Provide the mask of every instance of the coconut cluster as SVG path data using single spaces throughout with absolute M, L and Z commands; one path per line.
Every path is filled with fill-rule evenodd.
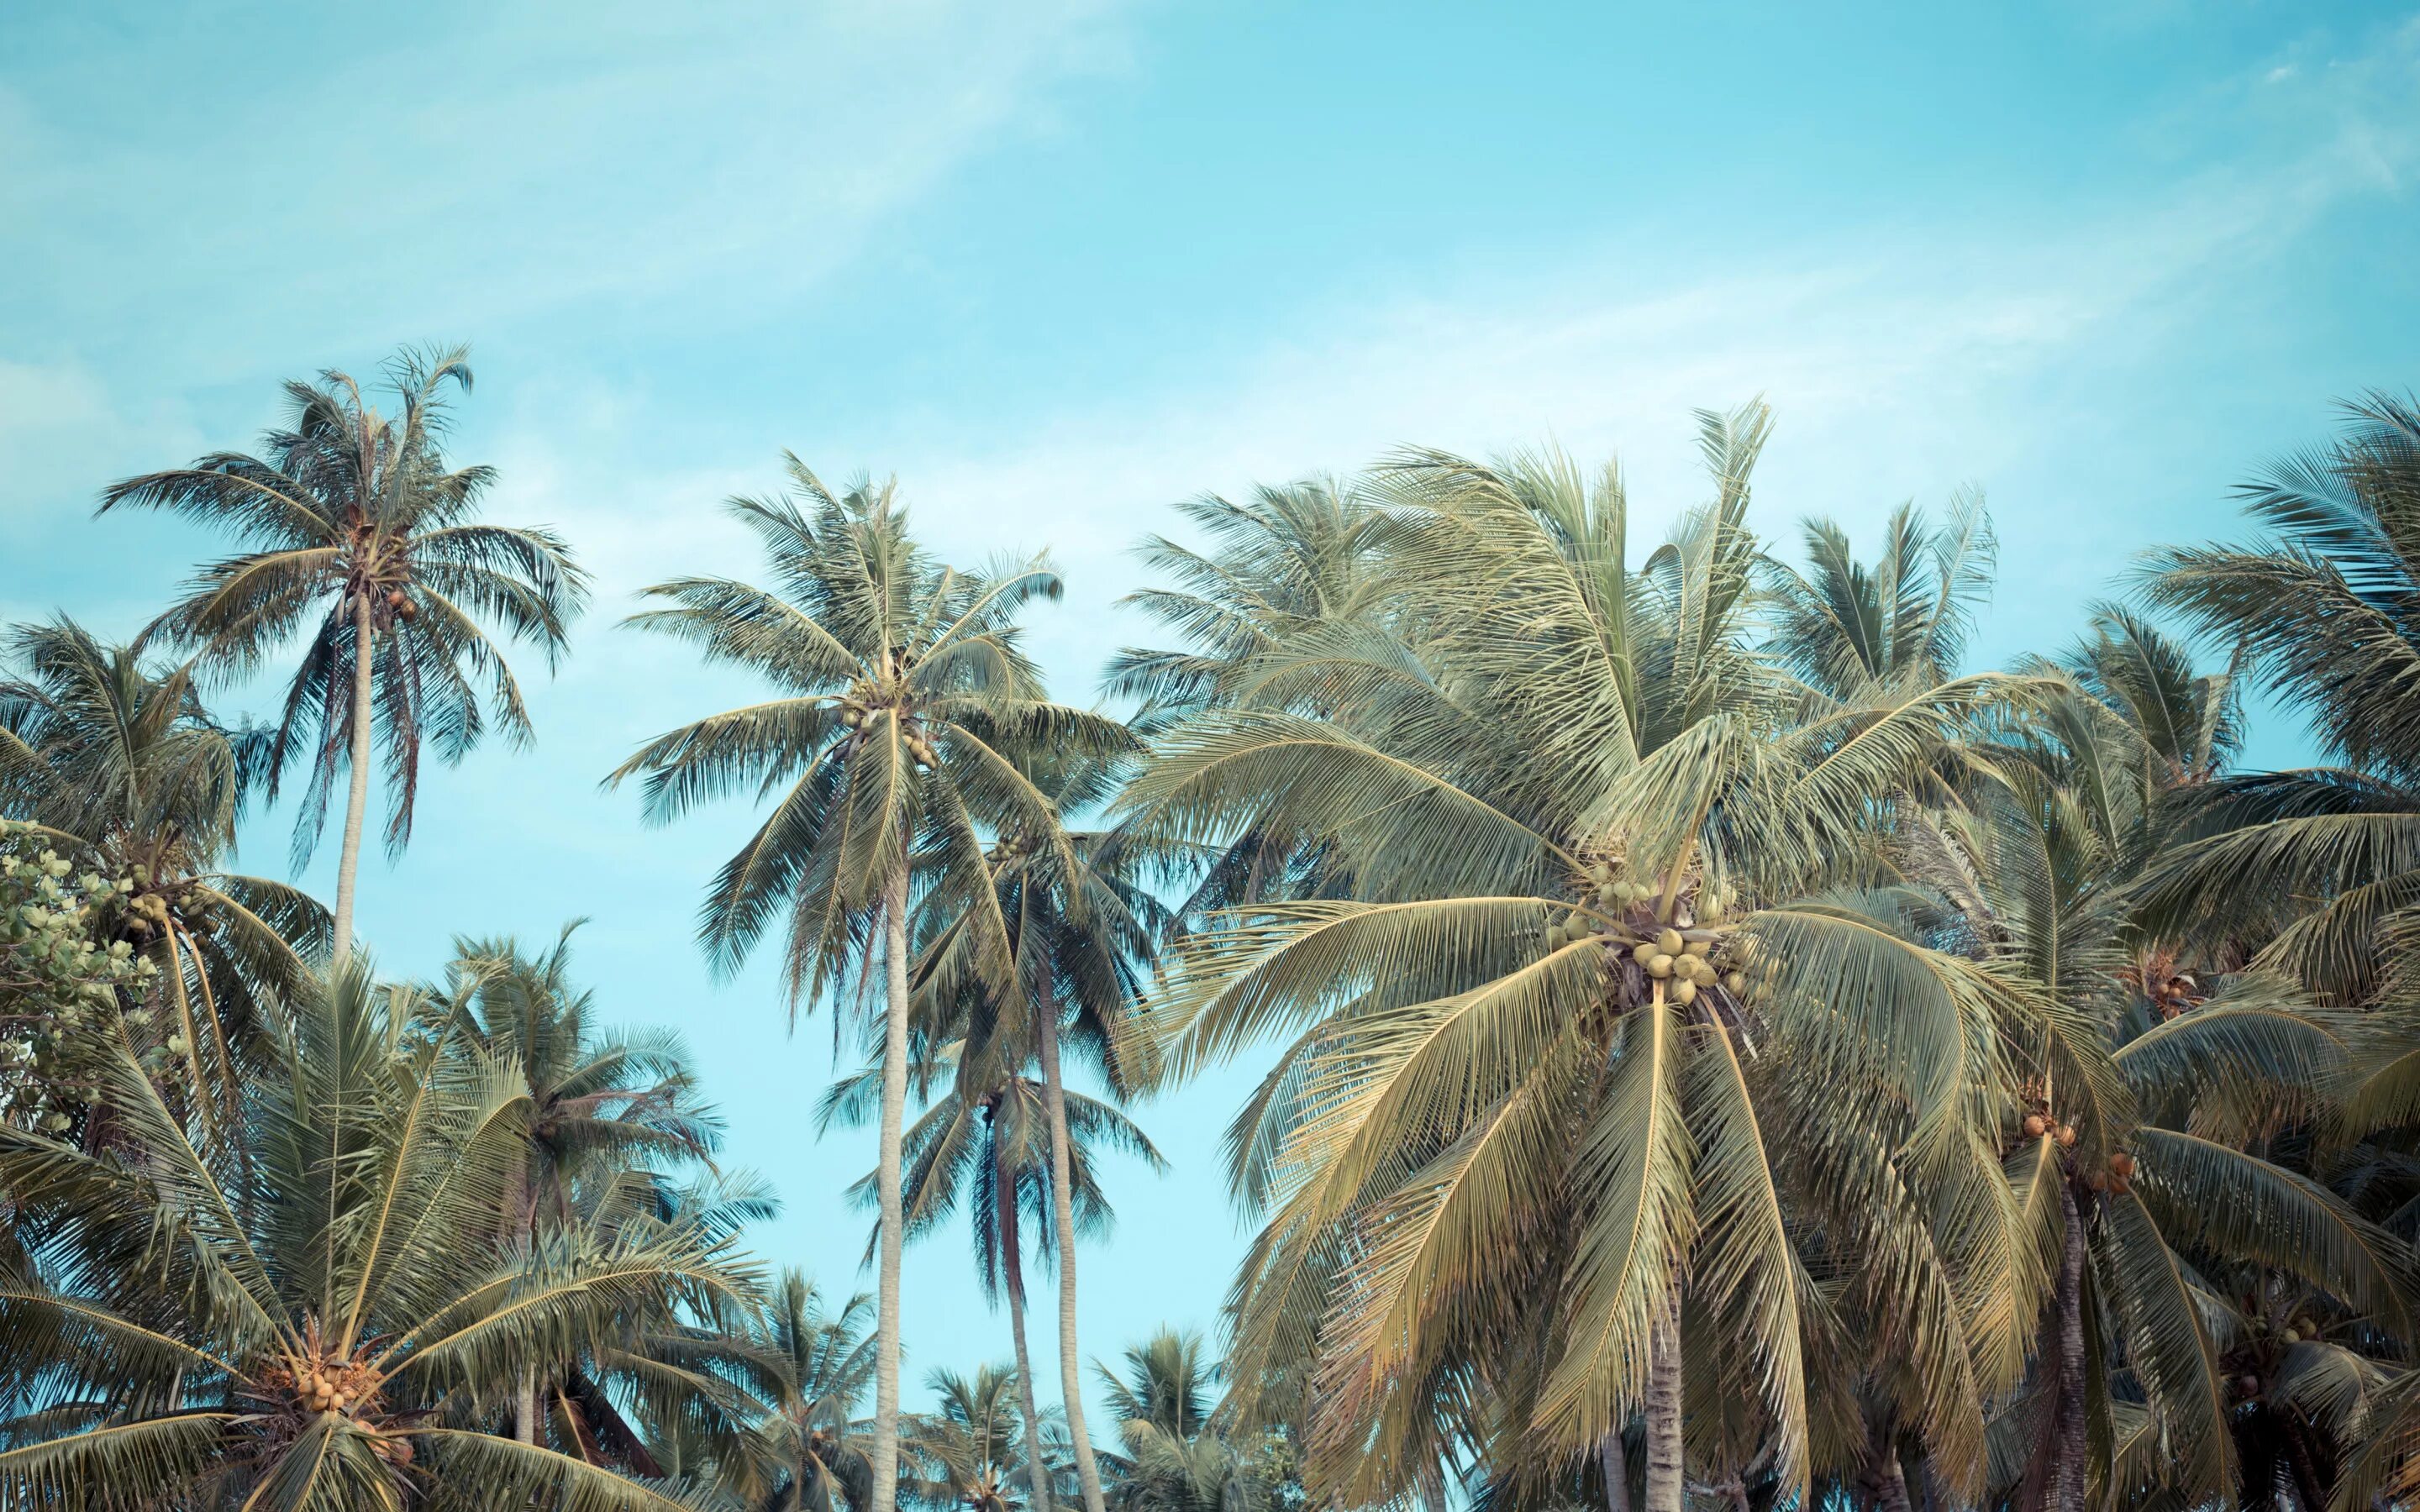
M 891 705 L 893 701 L 885 700 L 883 688 L 861 681 L 853 685 L 841 700 L 839 722 L 849 731 L 862 731 L 872 724 L 879 708 Z M 918 765 L 928 770 L 939 765 L 937 750 L 916 719 L 908 718 L 901 721 L 908 751 Z
M 317 1352 L 310 1347 L 317 1341 L 306 1335 L 304 1350 L 278 1356 L 256 1371 L 252 1396 L 271 1406 L 289 1432 L 298 1431 L 306 1420 L 333 1413 L 346 1418 L 373 1436 L 373 1449 L 392 1465 L 408 1465 L 413 1457 L 411 1442 L 387 1419 L 382 1373 L 365 1357 Z
M 1701 886 L 1675 890 L 1669 918 L 1665 916 L 1665 888 L 1652 879 L 1626 875 L 1614 860 L 1597 860 L 1574 884 L 1586 902 L 1545 928 L 1544 943 L 1549 952 L 1595 937 L 1637 964 L 1652 993 L 1659 985 L 1664 998 L 1686 1008 L 1703 992 L 1720 987 L 1738 999 L 1745 995 L 1745 945 L 1716 926 L 1720 903 Z

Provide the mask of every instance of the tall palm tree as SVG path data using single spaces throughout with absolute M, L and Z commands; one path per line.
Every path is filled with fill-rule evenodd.
M 1008 926 L 1016 991 L 1007 995 L 991 991 L 974 971 L 971 919 L 945 912 L 923 958 L 921 976 L 939 1000 L 962 1003 L 972 1038 L 1038 1063 L 1048 1136 L 1049 1241 L 1056 1251 L 1063 1406 L 1075 1452 L 1079 1490 L 1089 1512 L 1105 1505 L 1103 1479 L 1085 1420 L 1078 1332 L 1078 1194 L 1084 1177 L 1078 1145 L 1092 1113 L 1067 1088 L 1064 1048 L 1094 1064 L 1113 1098 L 1125 1099 L 1140 1085 L 1127 1031 L 1161 940 L 1171 932 L 1176 918 L 1155 893 L 1155 885 L 1178 874 L 1185 856 L 1141 836 L 1117 831 L 1066 829 L 1053 840 L 1022 831 L 998 837 L 991 853 L 996 904 Z M 1063 815 L 1096 810 L 1113 795 L 1129 764 L 1053 752 L 1032 763 L 1032 774 Z
M 1027 1468 L 1039 1461 L 1046 1483 L 1063 1464 L 1064 1445 L 1047 1436 L 1036 1442 L 1023 1433 L 1015 1401 L 1014 1370 L 985 1364 L 970 1378 L 943 1367 L 931 1372 L 927 1383 L 939 1400 L 934 1411 L 915 1415 L 907 1426 L 901 1492 L 909 1502 L 942 1512 L 1014 1512 L 1019 1506 L 1013 1487 L 1018 1479 L 1032 1479 Z
M 260 1069 L 272 1037 L 270 1005 L 301 991 L 310 972 L 304 962 L 327 950 L 328 916 L 316 901 L 281 883 L 230 872 L 238 820 L 263 776 L 267 747 L 258 731 L 231 731 L 212 718 L 196 693 L 191 664 L 162 667 L 130 647 L 104 645 L 70 619 L 15 627 L 6 645 L 14 674 L 0 678 L 0 816 L 32 825 L 76 869 L 131 884 L 116 903 L 111 935 L 156 970 L 136 1011 L 135 1027 L 164 1017 L 166 1027 L 146 1037 L 185 1066 L 191 1096 L 206 1119 L 225 1114 L 244 1075 Z
M 520 1362 L 552 1343 L 752 1304 L 754 1272 L 695 1230 L 661 1226 L 554 1235 L 533 1255 L 498 1247 L 491 1219 L 524 1156 L 518 1119 L 526 1095 L 509 1070 L 404 1031 L 418 1008 L 408 991 L 375 988 L 359 955 L 324 989 L 295 1001 L 289 1056 L 281 1073 L 246 1083 L 240 1123 L 225 1141 L 194 1136 L 124 1045 L 106 1070 L 117 1137 L 97 1153 L 0 1126 L 0 1185 L 12 1204 L 0 1288 L 0 1499 L 38 1505 L 167 1508 L 207 1504 L 332 1512 L 483 1502 L 571 1509 L 674 1508 L 675 1497 L 566 1455 L 485 1431 L 510 1398 Z
M 907 1129 L 903 1142 L 903 1198 L 908 1241 L 939 1230 L 963 1203 L 970 1222 L 979 1280 L 987 1297 L 1007 1309 L 1012 1331 L 1019 1407 L 1028 1442 L 1042 1442 L 1042 1415 L 1035 1397 L 1025 1315 L 1026 1217 L 1036 1219 L 1042 1256 L 1062 1248 L 1049 1215 L 1056 1210 L 1051 1107 L 1046 1085 L 1014 1062 L 1017 1047 L 1001 1042 L 997 1016 L 978 1013 L 970 1026 L 985 1037 L 970 1045 L 964 1038 L 945 1043 L 912 1078 L 921 1086 L 947 1082 L 929 1108 Z M 1073 1227 L 1091 1236 L 1106 1233 L 1113 1215 L 1096 1174 L 1097 1150 L 1114 1147 L 1162 1172 L 1166 1163 L 1142 1131 L 1113 1107 L 1064 1089 Z M 881 1075 L 878 1064 L 831 1084 L 820 1105 L 817 1129 L 864 1121 Z M 1037 1457 L 1028 1461 L 1034 1507 L 1045 1512 L 1052 1504 L 1047 1468 Z M 860 1202 L 874 1201 L 876 1178 L 870 1174 L 851 1188 Z
M 576 922 L 543 954 L 530 954 L 512 939 L 457 940 L 445 989 L 427 1000 L 429 1030 L 516 1073 L 526 1092 L 521 1125 L 526 1158 L 507 1188 L 499 1216 L 499 1237 L 514 1250 L 535 1245 L 541 1235 L 594 1220 L 597 1202 L 613 1207 L 626 1183 L 648 1189 L 690 1165 L 708 1163 L 721 1139 L 720 1122 L 698 1100 L 696 1071 L 677 1035 L 660 1028 L 619 1033 L 597 1024 L 593 994 L 571 981 L 569 948 Z M 524 1443 L 537 1443 L 549 1380 L 534 1360 L 515 1404 L 516 1435 Z
M 452 764 L 473 749 L 492 722 L 511 744 L 525 745 L 533 733 L 519 686 L 482 620 L 541 650 L 551 669 L 566 646 L 566 624 L 585 601 L 587 578 L 551 530 L 487 525 L 474 517 L 495 473 L 487 467 L 454 468 L 442 454 L 447 385 L 471 388 L 465 350 L 400 352 L 386 367 L 397 411 L 381 414 L 350 376 L 330 370 L 315 383 L 287 382 L 288 421 L 263 438 L 264 455 L 210 453 L 186 467 L 126 479 L 104 491 L 100 508 L 162 508 L 237 537 L 244 550 L 202 568 L 184 597 L 146 630 L 232 673 L 248 673 L 291 637 L 307 635 L 302 660 L 288 684 L 269 760 L 271 796 L 289 759 L 308 753 L 312 775 L 296 831 L 297 865 L 316 847 L 338 770 L 349 773 L 333 923 L 335 955 L 351 949 L 357 876 L 374 746 L 382 743 L 389 787 L 388 850 L 397 853 L 410 838 L 424 745 Z
M 1018 764 L 1022 751 L 1046 747 L 1109 754 L 1132 744 L 1117 722 L 1050 702 L 1019 645 L 1015 614 L 1034 597 L 1057 595 L 1061 580 L 1041 557 L 976 573 L 943 566 L 913 540 L 891 483 L 833 493 L 793 455 L 787 494 L 732 501 L 732 514 L 759 536 L 780 586 L 774 592 L 722 578 L 675 579 L 647 591 L 669 606 L 639 614 L 632 623 L 695 642 L 710 659 L 747 669 L 773 685 L 768 700 L 699 720 L 648 742 L 607 779 L 613 784 L 644 773 L 645 813 L 660 823 L 738 789 L 773 798 L 774 810 L 716 878 L 703 911 L 700 938 L 716 968 L 736 969 L 770 923 L 787 915 L 786 984 L 793 1009 L 824 998 L 851 965 L 882 964 L 885 1027 L 877 1185 L 881 1206 L 872 1512 L 891 1512 L 898 1458 L 898 1269 L 905 1222 L 899 1192 L 908 1056 L 911 857 L 927 853 L 931 884 L 970 903 L 974 960 L 1001 987 L 1011 965 L 1005 923 L 991 905 L 984 835 L 1015 831 L 1056 835 L 1057 812 Z
M 1236 1290 L 1235 1390 L 1244 1401 L 1280 1382 L 1310 1403 L 1311 1474 L 1351 1496 L 1401 1494 L 1429 1475 L 1456 1435 L 1491 1447 L 1500 1465 L 1590 1457 L 1643 1409 L 1649 1512 L 1677 1512 L 1683 1491 L 1683 1343 L 1758 1418 L 1784 1486 L 1803 1484 L 1809 1461 L 1801 1233 L 1852 1246 L 1899 1277 L 1893 1326 L 1928 1382 L 1927 1426 L 1976 1458 L 1992 1381 L 1969 1361 L 1964 1275 L 1945 1274 L 1926 1208 L 1903 1195 L 1860 1207 L 1848 1193 L 1890 1194 L 1909 1163 L 1983 1236 L 2012 1243 L 1996 1159 L 1973 1107 L 1996 1075 L 1986 1032 L 2006 988 L 1973 963 L 1924 946 L 1879 902 L 1836 889 L 1880 874 L 1869 834 L 1896 794 L 1931 767 L 1994 684 L 1973 678 L 1799 716 L 1801 699 L 1753 655 L 1748 477 L 1769 423 L 1761 407 L 1703 420 L 1714 498 L 1637 569 L 1626 561 L 1627 504 L 1617 470 L 1588 478 L 1555 455 L 1489 465 L 1416 453 L 1388 470 L 1389 613 L 1357 625 L 1324 625 L 1255 658 L 1243 698 L 1176 727 L 1126 795 L 1132 825 L 1171 843 L 1210 845 L 1260 829 L 1315 841 L 1322 872 L 1306 896 L 1213 919 L 1178 949 L 1152 1017 L 1164 1073 L 1180 1075 L 1272 1032 L 1291 1040 L 1233 1133 L 1235 1192 L 1266 1215 Z M 1807 1149 L 1841 1095 L 1873 1099 L 1872 1119 Z

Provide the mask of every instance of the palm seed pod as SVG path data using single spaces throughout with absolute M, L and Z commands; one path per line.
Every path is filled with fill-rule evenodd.
M 1649 957 L 1645 964 L 1645 968 L 1652 977 L 1662 979 L 1671 977 L 1674 967 L 1674 957 L 1660 950 Z
M 1682 953 L 1686 943 L 1677 930 L 1668 926 L 1659 931 L 1656 941 L 1659 951 L 1668 955 L 1678 955 Z

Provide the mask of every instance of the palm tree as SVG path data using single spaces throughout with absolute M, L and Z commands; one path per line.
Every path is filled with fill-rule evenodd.
M 788 916 L 785 985 L 793 1007 L 820 1000 L 852 964 L 883 963 L 885 1032 L 877 1184 L 881 1206 L 872 1512 L 891 1512 L 898 1456 L 898 1267 L 905 1223 L 898 1192 L 908 1060 L 911 856 L 932 855 L 931 884 L 972 903 L 975 959 L 998 985 L 1011 964 L 1005 924 L 990 907 L 985 832 L 1057 833 L 1057 813 L 1017 764 L 1023 750 L 1043 747 L 1108 753 L 1131 744 L 1116 722 L 1047 701 L 1037 673 L 1019 649 L 1014 616 L 1031 599 L 1058 594 L 1060 579 L 1041 557 L 973 574 L 941 565 L 911 538 L 892 484 L 832 493 L 794 456 L 788 459 L 791 492 L 770 499 L 735 499 L 731 512 L 761 538 L 782 588 L 775 593 L 720 577 L 675 579 L 647 591 L 671 606 L 636 615 L 633 623 L 696 642 L 711 659 L 744 667 L 773 684 L 774 697 L 684 726 L 646 744 L 607 779 L 614 784 L 644 772 L 647 817 L 661 823 L 739 788 L 774 797 L 774 811 L 720 872 L 704 908 L 700 938 L 717 969 L 735 970 L 776 917 Z
M 1018 1479 L 1034 1479 L 1028 1468 L 1038 1463 L 1044 1483 L 1061 1472 L 1065 1445 L 1047 1436 L 1037 1443 L 1020 1430 L 1013 1370 L 985 1364 L 971 1378 L 939 1367 L 928 1376 L 928 1386 L 939 1399 L 936 1410 L 910 1418 L 904 1436 L 901 1494 L 912 1503 L 942 1512 L 1014 1512 L 1018 1505 L 1012 1488 Z
M 2263 962 L 2296 974 L 2335 1001 L 2360 1002 L 2380 987 L 2382 968 L 2404 957 L 2398 917 L 2420 898 L 2420 715 L 2412 692 L 2420 650 L 2420 554 L 2410 532 L 2411 501 L 2420 489 L 2420 406 L 2377 393 L 2345 407 L 2350 424 L 2337 443 L 2283 459 L 2237 490 L 2248 512 L 2273 533 L 2244 545 L 2170 548 L 2154 555 L 2143 582 L 2145 598 L 2230 650 L 2249 684 L 2280 696 L 2318 737 L 2329 764 L 2299 770 L 2238 774 L 2209 781 L 2178 808 L 2177 839 L 2149 880 L 2147 906 L 2162 926 L 2211 939 L 2265 941 Z
M 916 1084 L 928 1087 L 946 1078 L 947 1086 L 903 1136 L 903 1198 L 908 1241 L 939 1229 L 963 1202 L 970 1224 L 978 1277 L 986 1297 L 1006 1306 L 1012 1330 L 1019 1406 L 1027 1442 L 1042 1442 L 1042 1415 L 1034 1396 L 1025 1315 L 1025 1215 L 1040 1222 L 1041 1254 L 1065 1256 L 1047 1215 L 1055 1211 L 1053 1120 L 1047 1088 L 1024 1067 L 1010 1068 L 1016 1049 L 988 1033 L 970 1049 L 964 1039 L 946 1043 L 912 1074 Z M 1112 1106 L 1064 1089 L 1072 1227 L 1095 1236 L 1107 1232 L 1113 1216 L 1095 1170 L 1097 1149 L 1114 1147 L 1164 1172 L 1165 1162 L 1143 1132 Z M 831 1084 L 819 1108 L 818 1130 L 864 1121 L 882 1072 L 878 1064 Z M 1052 1504 L 1046 1466 L 1029 1458 L 1033 1507 L 1044 1512 Z M 851 1188 L 861 1203 L 876 1199 L 874 1175 Z M 970 1014 L 977 1032 L 1000 1028 L 996 1015 Z
M 795 1271 L 783 1274 L 765 1322 L 759 1354 L 776 1361 L 779 1381 L 773 1394 L 781 1425 L 783 1473 L 766 1512 L 833 1512 L 836 1488 L 853 1509 L 871 1505 L 870 1463 L 861 1446 L 861 1426 L 856 1416 L 871 1381 L 875 1365 L 865 1326 L 873 1303 L 861 1293 L 853 1295 L 836 1311 L 825 1311 L 812 1284 Z
M 1106 681 L 1110 693 L 1140 702 L 1146 726 L 1233 697 L 1236 671 L 1281 638 L 1323 623 L 1360 619 L 1384 605 L 1384 583 L 1376 568 L 1385 518 L 1375 501 L 1357 484 L 1322 479 L 1282 486 L 1261 486 L 1242 504 L 1211 494 L 1178 505 L 1178 512 L 1207 539 L 1207 553 L 1156 534 L 1144 539 L 1137 554 L 1173 585 L 1139 590 L 1123 600 L 1181 634 L 1189 644 L 1184 648 L 1125 649 L 1111 659 Z
M 1123 1450 L 1114 1464 L 1112 1504 L 1126 1512 L 1260 1512 L 1273 1502 L 1277 1489 L 1264 1458 L 1240 1452 L 1214 1424 L 1212 1411 L 1220 1373 L 1197 1333 L 1164 1329 L 1125 1351 L 1123 1373 L 1096 1360 L 1094 1368 L 1117 1420 Z
M 1399 1494 L 1430 1477 L 1453 1439 L 1488 1445 L 1500 1467 L 1591 1459 L 1643 1408 L 1649 1512 L 1677 1512 L 1683 1494 L 1683 1350 L 1745 1403 L 1785 1489 L 1808 1473 L 1802 1233 L 1888 1261 L 1900 1349 L 1926 1377 L 1925 1424 L 1973 1474 L 1992 1379 L 1974 1368 L 1957 1300 L 1990 1284 L 1946 1272 L 1924 1201 L 1893 1189 L 1908 1165 L 1948 1192 L 2004 1186 L 1974 1109 L 1995 1074 L 1983 1032 L 2010 994 L 1975 963 L 1925 947 L 1878 901 L 1836 888 L 1881 875 L 1870 835 L 1897 792 L 1930 770 L 1996 683 L 1970 678 L 1801 715 L 1798 693 L 1753 655 L 1748 476 L 1769 424 L 1757 407 L 1702 423 L 1715 497 L 1636 571 L 1625 561 L 1626 499 L 1616 469 L 1589 479 L 1555 455 L 1485 465 L 1424 452 L 1390 467 L 1387 614 L 1317 627 L 1254 658 L 1234 707 L 1210 709 L 1171 732 L 1125 799 L 1133 826 L 1171 844 L 1214 846 L 1252 831 L 1306 837 L 1320 857 L 1306 895 L 1212 919 L 1177 950 L 1151 1019 L 1165 1074 L 1182 1075 L 1272 1031 L 1292 1039 L 1233 1132 L 1235 1194 L 1267 1214 L 1237 1288 L 1234 1388 L 1242 1404 L 1280 1387 L 1310 1404 L 1311 1473 L 1353 1497 Z M 1875 1116 L 1804 1152 L 1842 1095 L 1873 1099 Z M 2005 1207 L 1978 1201 L 1954 1211 L 2006 1242 Z
M 630 1184 L 647 1193 L 684 1166 L 707 1163 L 720 1142 L 720 1121 L 698 1103 L 695 1071 L 678 1036 L 663 1029 L 609 1032 L 596 1023 L 593 994 L 570 981 L 569 946 L 577 922 L 565 928 L 551 951 L 531 956 L 515 940 L 457 940 L 447 987 L 427 1003 L 430 1031 L 516 1073 L 526 1094 L 521 1127 L 527 1156 L 505 1192 L 497 1232 L 508 1249 L 532 1247 L 543 1234 L 598 1220 L 597 1205 L 627 1208 Z M 533 1361 L 515 1404 L 516 1434 L 524 1443 L 537 1442 L 549 1381 Z M 590 1414 L 611 1405 L 596 1397 Z
M 185 596 L 144 633 L 196 651 L 210 667 L 247 673 L 285 640 L 308 630 L 303 656 L 288 685 L 268 763 L 271 797 L 289 759 L 309 752 L 312 775 L 295 836 L 298 867 L 315 846 L 339 767 L 349 773 L 333 926 L 335 956 L 349 950 L 373 747 L 382 733 L 391 804 L 386 837 L 391 855 L 409 841 L 424 744 L 450 764 L 470 752 L 493 722 L 515 746 L 533 734 L 519 686 L 481 620 L 541 650 L 551 669 L 566 645 L 566 624 L 586 600 L 586 578 L 554 532 L 478 523 L 474 514 L 495 473 L 487 467 L 452 468 L 442 454 L 447 384 L 471 388 L 465 351 L 402 352 L 386 365 L 398 411 L 381 415 L 350 376 L 329 370 L 316 383 L 287 382 L 288 423 L 263 437 L 265 456 L 214 452 L 183 468 L 126 479 L 104 491 L 101 506 L 164 509 L 237 536 L 246 549 L 202 569 Z
M 1997 543 L 1979 492 L 1956 495 L 1942 524 L 1934 528 L 1912 503 L 1896 510 L 1885 525 L 1884 548 L 1870 567 L 1854 560 L 1846 532 L 1829 519 L 1808 520 L 1805 527 L 1808 569 L 1805 574 L 1770 559 L 1762 566 L 1775 629 L 1766 650 L 1816 696 L 1832 703 L 1866 701 L 1895 689 L 1922 690 L 1957 675 L 1978 609 L 1991 589 Z
M 409 990 L 375 988 L 358 954 L 330 984 L 295 1001 L 288 1060 L 280 1074 L 250 1081 L 230 1139 L 195 1138 L 124 1045 L 105 1070 L 116 1128 L 112 1147 L 95 1153 L 0 1126 L 0 1184 L 11 1204 L 0 1299 L 0 1499 L 33 1504 L 168 1509 L 201 1504 L 335 1511 L 473 1502 L 562 1508 L 673 1508 L 674 1497 L 564 1454 L 486 1432 L 511 1398 L 520 1362 L 562 1339 L 585 1339 L 686 1316 L 713 1318 L 753 1303 L 754 1272 L 694 1229 L 663 1225 L 553 1234 L 533 1253 L 506 1253 L 495 1243 L 493 1216 L 524 1156 L 520 1120 L 526 1095 L 512 1073 L 442 1040 L 407 1035 L 419 1006 Z
M 132 648 L 105 646 L 71 620 L 17 626 L 7 646 L 18 674 L 0 680 L 0 816 L 29 824 L 77 870 L 128 882 L 104 944 L 120 943 L 155 969 L 131 1026 L 186 1067 L 191 1097 L 206 1119 L 225 1116 L 245 1075 L 261 1068 L 271 1037 L 271 1004 L 300 991 L 309 973 L 304 961 L 327 950 L 327 915 L 313 899 L 280 883 L 229 872 L 237 821 L 264 775 L 265 743 L 255 731 L 230 731 L 212 718 L 195 692 L 191 664 L 161 668 Z M 148 1031 L 151 1019 L 167 1017 L 164 1032 Z
M 1114 1112 L 1068 1092 L 1062 1047 L 1071 1046 L 1098 1070 L 1113 1098 L 1124 1099 L 1139 1085 L 1126 1033 L 1160 942 L 1174 927 L 1174 914 L 1155 895 L 1154 885 L 1177 874 L 1184 856 L 1135 834 L 1064 827 L 1053 838 L 1022 831 L 998 837 L 990 852 L 994 905 L 1008 927 L 1016 992 L 1001 995 L 982 975 L 978 955 L 980 913 L 939 908 L 917 978 L 935 1001 L 957 1006 L 965 1033 L 994 1053 L 1038 1062 L 1048 1136 L 1047 1249 L 1054 1249 L 1058 1273 L 1058 1329 L 1063 1412 L 1075 1450 L 1078 1487 L 1089 1512 L 1106 1504 L 1102 1476 L 1086 1425 L 1080 1362 L 1077 1244 L 1080 1191 L 1088 1180 L 1078 1141 Z M 1096 810 L 1114 791 L 1128 764 L 1052 752 L 1029 764 L 1030 774 L 1063 815 Z

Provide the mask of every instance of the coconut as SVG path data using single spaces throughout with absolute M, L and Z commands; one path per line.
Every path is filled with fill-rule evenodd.
M 1672 977 L 1674 967 L 1674 958 L 1659 950 L 1645 961 L 1645 968 L 1652 977 L 1662 979 Z
M 2110 1156 L 2109 1165 L 2113 1173 L 2119 1178 L 2130 1178 L 2135 1172 L 2136 1165 L 2134 1158 L 2128 1152 L 2121 1150 L 2114 1153 Z
M 1744 974 L 1733 970 L 1722 978 L 1723 985 L 1728 992 L 1734 996 L 1744 995 L 1747 984 Z
M 2039 1114 L 2029 1114 L 2024 1120 L 2023 1126 L 2027 1138 L 2040 1138 L 2046 1129 L 2045 1120 Z
M 1692 939 L 1684 941 L 1682 953 L 1699 958 L 1706 956 L 1710 948 L 1708 941 Z
M 2110 1180 L 2106 1173 L 2097 1170 L 2088 1174 L 2086 1180 L 2086 1186 L 2095 1193 L 2104 1192 L 2110 1187 Z
M 2056 1140 L 2061 1149 L 2071 1149 L 2076 1144 L 2078 1136 L 2077 1132 L 2072 1126 L 2061 1124 L 2056 1131 Z
M 1659 951 L 1668 955 L 1678 955 L 1683 952 L 1685 942 L 1678 931 L 1668 926 L 1659 932 L 1656 941 Z
M 2303 1342 L 2303 1335 L 2299 1327 L 2289 1326 L 2283 1332 L 2282 1338 L 2288 1344 Z
M 1544 931 L 1543 937 L 1544 948 L 1549 951 L 1559 950 L 1566 943 L 1564 931 L 1559 926 L 1550 925 Z
M 1668 995 L 1672 1002 L 1683 1007 L 1689 1006 L 1693 1002 L 1697 993 L 1697 985 L 1686 978 L 1672 982 L 1668 989 Z
M 1691 979 L 1701 988 L 1711 988 L 1716 984 L 1719 975 L 1711 964 L 1701 957 L 1690 958 L 1694 964 L 1690 972 Z
M 2125 1196 L 2131 1192 L 2131 1183 L 2124 1179 L 2113 1177 L 2110 1181 L 2109 1188 L 2112 1194 L 2118 1196 Z

